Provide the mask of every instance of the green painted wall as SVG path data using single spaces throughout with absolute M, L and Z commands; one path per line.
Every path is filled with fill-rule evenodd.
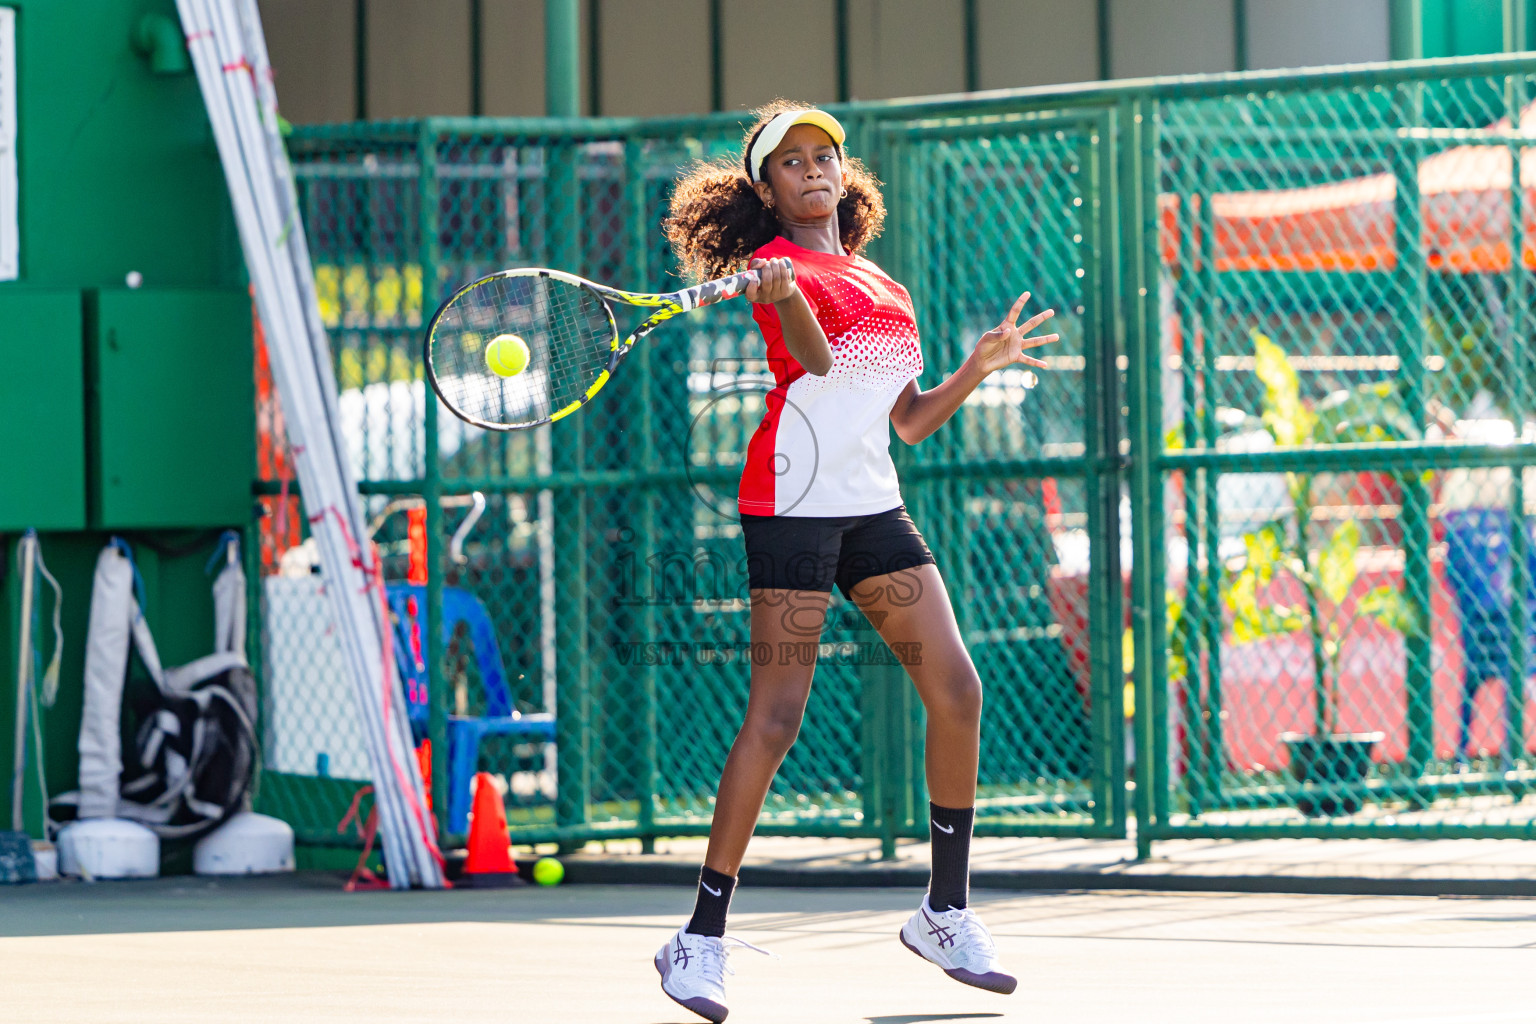
M 30 526 L 40 529 L 80 529 L 86 526 L 83 325 L 81 294 L 78 290 L 0 287 L 0 348 L 5 352 L 6 373 L 0 373 L 0 516 L 0 531 Z
M 1504 51 L 1504 0 L 1422 0 L 1423 57 L 1428 58 L 1496 53 Z
M 250 297 L 238 289 L 103 289 L 91 295 L 86 364 L 93 386 L 91 524 L 115 529 L 237 525 L 249 515 L 254 462 L 252 332 Z
M 241 286 L 242 269 L 223 178 L 194 74 L 155 74 L 133 46 L 132 34 L 144 14 L 176 18 L 174 0 L 4 0 L 17 10 L 18 144 L 22 284 L 35 287 L 121 287 L 130 270 L 142 273 L 144 288 Z
M 1498 53 L 1536 48 L 1536 0 L 1391 0 L 1392 59 L 1434 58 Z
M 212 603 L 204 567 L 221 528 L 249 526 L 255 442 L 250 304 L 225 183 L 195 77 L 186 60 L 173 0 L 0 0 L 16 12 L 20 280 L 0 284 L 0 435 L 0 797 L 0 827 L 8 827 L 20 588 L 14 553 L 20 529 L 38 527 L 45 559 L 63 586 L 64 659 L 59 704 L 43 715 L 46 773 L 54 793 L 74 787 L 85 637 L 95 559 L 113 534 L 132 543 L 146 587 L 147 616 L 167 666 L 192 660 L 212 650 Z M 165 32 L 159 73 L 135 46 L 134 34 L 145 16 L 158 17 Z M 26 810 L 35 835 L 40 820 L 34 773 L 28 777 Z M 43 601 L 43 643 L 50 643 L 51 595 Z

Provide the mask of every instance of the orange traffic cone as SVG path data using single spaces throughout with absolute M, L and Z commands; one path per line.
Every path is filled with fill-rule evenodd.
M 467 846 L 467 858 L 459 885 L 473 887 L 504 887 L 526 884 L 519 877 L 511 854 L 505 808 L 489 773 L 476 774 L 471 826 Z

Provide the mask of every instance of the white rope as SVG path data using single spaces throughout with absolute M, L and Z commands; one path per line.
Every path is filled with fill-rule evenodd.
M 18 645 L 17 692 L 12 789 L 12 825 L 15 832 L 24 830 L 23 799 L 26 762 L 27 719 L 31 720 L 32 752 L 45 821 L 49 802 L 40 716 L 43 708 L 52 708 L 57 698 L 63 639 L 61 622 L 62 590 L 44 563 L 37 533 L 29 528 L 17 544 L 16 555 L 22 587 Z M 39 573 L 54 592 L 52 623 L 54 641 L 52 654 L 40 685 L 36 677 L 36 654 L 33 635 L 37 592 L 36 580 Z
M 44 672 L 40 698 L 42 707 L 50 709 L 55 705 L 59 691 L 60 671 L 63 647 L 63 634 L 61 620 L 63 598 L 61 586 L 45 564 L 40 545 L 34 543 L 33 557 L 36 570 L 50 586 L 54 593 L 52 623 L 54 646 L 50 660 Z
M 16 677 L 16 699 L 13 744 L 13 767 L 11 795 L 12 811 L 12 830 L 23 831 L 23 798 L 26 756 L 28 697 L 32 689 L 33 660 L 32 649 L 32 629 L 34 585 L 34 553 L 38 542 L 36 532 L 28 529 L 17 546 L 17 558 L 21 581 L 20 631 L 18 646 L 18 661 Z

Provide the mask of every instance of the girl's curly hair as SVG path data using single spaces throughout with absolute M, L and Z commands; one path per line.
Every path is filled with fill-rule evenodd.
M 670 215 L 662 223 L 685 276 L 700 281 L 744 269 L 752 252 L 779 236 L 781 228 L 774 212 L 761 201 L 748 178 L 744 159 L 736 161 L 722 160 L 695 164 L 678 183 L 670 204 Z M 846 196 L 839 200 L 837 210 L 842 244 L 849 253 L 858 253 L 881 232 L 886 213 L 879 182 L 858 159 L 845 156 L 838 147 Z M 755 119 L 744 136 L 743 153 L 749 152 L 751 143 L 763 126 L 785 110 L 804 109 L 809 105 L 778 99 L 754 111 Z

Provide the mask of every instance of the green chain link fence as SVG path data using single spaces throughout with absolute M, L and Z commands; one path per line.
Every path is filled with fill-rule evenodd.
M 1260 835 L 1532 836 L 1530 731 L 1525 722 L 1532 592 L 1524 474 L 1532 431 L 1530 331 L 1531 205 L 1531 66 L 1505 62 L 1492 75 L 1477 64 L 1176 100 L 1162 104 L 1156 130 L 1162 239 L 1157 314 L 1162 332 L 1160 379 L 1147 381 L 1148 409 L 1161 405 L 1166 449 L 1149 518 L 1164 558 L 1153 562 L 1148 596 L 1165 592 L 1168 642 L 1155 677 L 1160 769 L 1153 834 Z
M 1532 197 L 1509 184 L 1536 61 L 1497 57 L 1302 74 L 1250 74 L 841 107 L 850 149 L 885 179 L 890 221 L 870 255 L 913 292 L 932 387 L 1025 286 L 1056 311 L 1062 340 L 1033 391 L 1016 371 L 994 375 L 932 440 L 894 449 L 909 510 L 934 549 L 986 690 L 977 833 L 1123 836 L 1134 813 L 1140 842 L 1181 835 L 1526 835 L 1530 748 L 1524 705 L 1531 583 L 1523 471 L 1532 458 L 1529 271 L 1536 262 Z M 691 160 L 737 153 L 742 122 L 714 116 L 670 121 L 442 119 L 301 129 L 289 140 L 354 453 L 390 581 L 419 733 L 432 741 L 434 800 L 448 840 L 460 838 L 472 767 L 498 778 L 517 843 L 705 833 L 720 769 L 743 711 L 752 656 L 734 485 L 771 381 L 747 304 L 730 302 L 675 320 L 643 342 L 595 404 L 545 431 L 487 435 L 439 412 L 421 382 L 423 317 L 459 283 L 504 266 L 549 265 L 636 290 L 677 284 L 660 223 L 673 182 Z M 806 722 L 769 795 L 759 831 L 807 835 L 925 836 L 921 708 L 894 659 L 840 594 L 833 600 Z M 266 448 L 263 467 L 264 809 L 293 821 L 307 842 L 343 842 L 335 827 L 362 778 L 348 711 L 327 695 L 335 672 L 280 448 Z M 493 734 L 453 764 L 468 723 L 513 715 L 553 724 L 553 737 Z

